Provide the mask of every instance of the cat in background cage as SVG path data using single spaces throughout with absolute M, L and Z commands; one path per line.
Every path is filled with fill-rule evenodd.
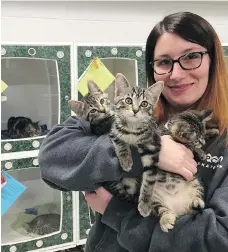
M 34 122 L 28 117 L 18 116 L 20 117 L 10 117 L 8 120 L 7 126 L 8 134 L 11 139 L 25 138 L 32 137 L 40 136 L 41 134 L 41 127 L 39 124 L 39 120 L 38 122 Z

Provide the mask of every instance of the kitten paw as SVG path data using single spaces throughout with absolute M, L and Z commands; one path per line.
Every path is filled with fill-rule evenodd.
M 176 219 L 176 215 L 172 213 L 166 213 L 168 214 L 163 214 L 160 218 L 160 226 L 162 230 L 162 231 L 167 232 L 172 229 L 173 229 L 173 228 L 175 224 Z
M 214 135 L 219 135 L 220 133 L 221 132 L 217 129 L 214 129 L 213 131 Z
M 152 206 L 150 202 L 147 203 L 140 201 L 138 205 L 138 210 L 140 214 L 144 217 L 147 217 L 151 214 L 152 210 Z
M 128 172 L 132 169 L 133 163 L 133 161 L 131 157 L 126 157 L 125 155 L 125 157 L 120 159 L 119 162 L 120 160 L 120 166 L 121 166 L 123 170 Z
M 204 201 L 200 198 L 195 198 L 193 201 L 193 205 L 192 203 L 193 207 L 198 208 L 204 209 L 205 205 Z

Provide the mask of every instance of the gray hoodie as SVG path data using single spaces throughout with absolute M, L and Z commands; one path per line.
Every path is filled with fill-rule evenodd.
M 146 218 L 141 217 L 137 210 L 137 206 L 117 199 L 113 197 L 103 215 L 97 214 L 95 223 L 92 227 L 87 240 L 86 248 L 86 252 L 127 252 L 164 252 L 168 251 L 177 252 L 191 252 L 195 251 L 200 252 L 228 252 L 228 147 L 225 147 L 225 134 L 211 140 L 205 147 L 207 155 L 207 161 L 198 163 L 198 174 L 204 184 L 206 192 L 205 194 L 206 208 L 195 216 L 188 215 L 178 218 L 177 222 L 174 229 L 167 233 L 163 232 L 160 228 L 157 218 L 151 216 Z M 47 184 L 53 188 L 61 190 L 84 191 L 90 191 L 96 189 L 105 181 L 119 180 L 121 177 L 120 167 L 112 144 L 107 134 L 99 137 L 91 134 L 88 122 L 75 117 L 70 117 L 64 124 L 54 126 L 43 142 L 39 154 L 39 162 L 42 178 Z M 132 171 L 128 174 L 131 176 L 136 176 L 142 172 L 142 167 L 139 154 L 133 149 L 133 157 L 134 165 Z

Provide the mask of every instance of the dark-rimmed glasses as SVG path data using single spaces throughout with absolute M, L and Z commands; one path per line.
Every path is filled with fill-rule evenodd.
M 155 73 L 159 75 L 162 75 L 170 73 L 173 69 L 174 65 L 174 63 L 178 62 L 180 66 L 183 70 L 192 70 L 200 67 L 202 63 L 203 54 L 204 55 L 208 53 L 208 51 L 204 51 L 202 52 L 194 52 L 188 53 L 179 57 L 179 58 L 175 60 L 167 58 L 158 59 L 151 62 L 152 67 L 153 67 Z

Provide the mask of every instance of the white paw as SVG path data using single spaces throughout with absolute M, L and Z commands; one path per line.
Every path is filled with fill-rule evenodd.
M 200 198 L 195 198 L 193 201 L 193 207 L 198 208 L 204 209 L 205 205 L 204 201 Z
M 160 225 L 161 229 L 165 232 L 167 232 L 172 229 L 173 229 L 176 219 L 176 215 L 172 213 L 166 213 L 168 214 L 163 214 L 160 219 Z
M 120 166 L 121 166 L 123 170 L 128 172 L 132 169 L 133 163 L 133 161 L 131 157 L 121 157 L 120 162 Z
M 147 203 L 140 201 L 138 205 L 138 210 L 140 214 L 144 217 L 148 217 L 151 213 L 152 209 L 152 204 L 149 202 Z

